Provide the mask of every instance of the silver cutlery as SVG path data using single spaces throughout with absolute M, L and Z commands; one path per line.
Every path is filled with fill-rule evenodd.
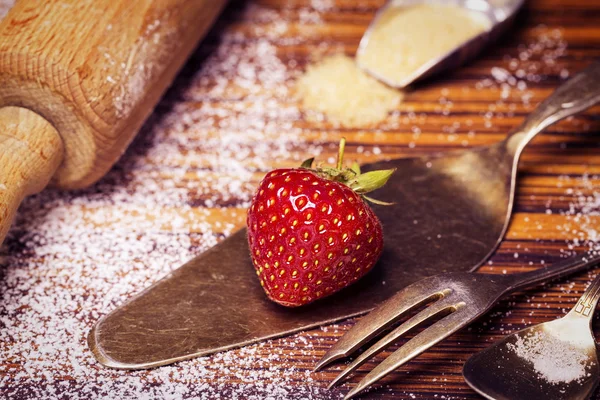
M 526 400 L 539 399 L 572 400 L 587 399 L 595 389 L 600 379 L 600 370 L 595 339 L 591 330 L 592 319 L 600 296 L 600 276 L 598 276 L 587 289 L 570 312 L 562 318 L 529 327 L 508 336 L 468 359 L 463 368 L 463 374 L 466 381 L 472 388 L 487 399 L 496 400 Z
M 410 207 L 413 203 L 428 227 L 437 226 L 437 230 L 431 232 L 428 242 L 435 243 L 434 237 L 458 236 L 464 238 L 461 244 L 454 241 L 455 249 L 435 246 L 439 256 L 437 260 L 430 257 L 436 253 L 423 248 L 423 243 L 403 247 L 410 252 L 408 259 L 421 255 L 429 261 L 426 272 L 433 276 L 436 269 L 444 271 L 444 259 L 474 246 L 468 238 L 485 242 L 491 237 L 496 237 L 493 250 L 500 241 L 508 225 L 514 197 L 518 160 L 526 144 L 541 131 L 553 123 L 590 107 L 600 101 L 600 62 L 596 62 L 559 87 L 528 116 L 521 126 L 500 143 L 472 151 L 461 152 L 437 158 L 411 159 L 408 163 L 398 159 L 396 167 L 402 176 L 419 177 L 417 185 L 407 184 L 404 190 L 418 192 L 411 195 L 416 201 L 403 207 L 389 207 L 380 211 L 383 216 L 387 213 L 410 213 Z M 387 336 L 354 362 L 332 385 L 347 375 L 370 357 L 383 349 L 408 330 L 429 319 L 446 313 L 450 314 L 413 339 L 369 374 L 349 395 L 354 395 L 484 313 L 503 295 L 516 289 L 511 286 L 521 275 L 508 278 L 460 272 L 451 272 L 430 277 L 409 285 L 358 322 L 321 360 L 316 369 L 320 369 L 334 360 L 350 355 L 361 345 L 386 329 L 408 311 L 433 300 L 440 301 L 416 315 Z M 405 232 L 402 236 L 394 235 L 387 241 L 405 240 L 411 244 L 417 241 Z M 482 293 L 478 290 L 478 282 L 487 282 L 498 290 Z M 563 262 L 554 267 L 560 269 L 566 266 Z M 527 279 L 525 284 L 519 284 L 518 288 L 531 284 Z M 461 218 L 447 218 L 454 213 Z M 513 279 L 507 286 L 505 279 Z M 446 196 L 440 195 L 441 191 L 446 191 Z M 544 274 L 545 269 L 535 273 Z M 459 219 L 463 223 L 453 223 Z
M 442 274 L 427 278 L 408 286 L 370 313 L 358 321 L 323 357 L 315 367 L 315 371 L 321 369 L 334 361 L 354 354 L 362 345 L 371 341 L 415 309 L 430 304 L 425 308 L 394 329 L 352 361 L 348 367 L 330 383 L 330 387 L 338 383 L 368 360 L 394 343 L 403 335 L 417 326 L 434 319 L 438 320 L 415 336 L 384 360 L 371 371 L 347 394 L 346 399 L 352 398 L 393 371 L 460 329 L 466 326 L 485 313 L 503 297 L 512 292 L 587 268 L 600 261 L 600 254 L 591 255 L 586 253 L 531 272 L 505 275 L 486 274 L 463 272 Z

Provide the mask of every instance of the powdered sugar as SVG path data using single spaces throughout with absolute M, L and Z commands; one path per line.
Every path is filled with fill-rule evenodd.
M 225 398 L 266 399 L 339 397 L 313 385 L 310 370 L 316 360 L 302 335 L 278 341 L 276 346 L 269 342 L 149 371 L 129 372 L 106 369 L 97 363 L 87 348 L 86 337 L 94 322 L 128 298 L 243 225 L 250 196 L 258 178 L 275 163 L 297 164 L 295 148 L 309 148 L 317 156 L 321 150 L 317 140 L 307 144 L 296 124 L 300 114 L 296 106 L 285 104 L 290 92 L 286 83 L 294 72 L 281 61 L 272 42 L 264 37 L 246 43 L 237 33 L 224 32 L 219 45 L 198 71 L 185 72 L 170 95 L 166 97 L 121 161 L 97 184 L 90 189 L 69 193 L 49 189 L 25 200 L 0 254 L 0 294 L 0 398 L 49 399 L 66 392 L 69 399 L 104 397 L 124 399 L 163 398 Z M 260 18 L 268 9 L 253 7 L 247 11 L 249 17 Z
M 598 222 L 600 219 L 600 192 L 597 188 L 600 181 L 600 177 L 594 175 L 584 174 L 580 177 L 572 178 L 568 176 L 561 176 L 559 180 L 559 187 L 565 184 L 570 187 L 566 190 L 565 196 L 570 199 L 567 210 L 561 210 L 561 214 L 566 217 L 567 222 L 558 228 L 570 235 L 567 240 L 568 248 L 566 255 L 572 254 L 572 250 L 578 247 L 583 247 L 594 253 L 600 252 L 600 235 Z
M 402 92 L 388 87 L 359 69 L 353 59 L 341 54 L 337 54 L 325 58 L 313 65 L 308 66 L 305 74 L 298 79 L 297 91 L 302 100 L 303 107 L 320 112 L 315 117 L 307 112 L 308 116 L 313 119 L 321 120 L 326 117 L 334 126 L 359 127 L 373 125 L 386 119 L 390 111 L 396 109 L 403 96 Z
M 16 0 L 4 0 L 0 1 L 0 19 L 4 18 L 5 16 L 13 6 L 15 4 Z
M 517 54 L 507 54 L 502 57 L 502 62 L 490 68 L 490 76 L 475 83 L 475 90 L 487 92 L 498 97 L 496 101 L 488 103 L 486 110 L 480 112 L 480 116 L 484 118 L 484 128 L 495 132 L 495 125 L 507 118 L 512 118 L 521 110 L 527 112 L 532 110 L 535 103 L 531 103 L 535 92 L 529 87 L 552 77 L 557 77 L 562 80 L 567 79 L 569 74 L 563 59 L 567 54 L 568 45 L 563 36 L 562 29 L 550 28 L 545 25 L 541 24 L 531 30 L 530 36 L 525 43 L 519 45 Z M 453 141 L 457 139 L 456 132 L 466 128 L 468 133 L 461 141 L 462 146 L 466 146 L 476 138 L 476 131 L 469 126 L 462 126 L 456 122 L 449 126 L 445 127 L 444 131 L 449 133 L 446 140 Z M 448 116 L 454 103 L 441 93 L 438 110 Z M 471 88 L 463 88 L 463 91 L 470 92 Z
M 585 352 L 572 345 L 572 344 L 557 337 L 550 333 L 540 330 L 524 337 L 518 336 L 514 344 L 508 343 L 507 348 L 515 353 L 520 357 L 532 364 L 534 369 L 539 375 L 543 379 L 552 384 L 567 383 L 574 381 L 578 381 L 589 375 L 586 371 L 589 358 Z

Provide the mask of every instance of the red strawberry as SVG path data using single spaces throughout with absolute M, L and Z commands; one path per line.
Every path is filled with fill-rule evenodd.
M 364 200 L 364 194 L 385 184 L 393 170 L 377 171 L 360 174 L 357 164 L 350 169 L 340 170 L 344 144 L 342 139 L 337 168 L 324 168 L 310 169 L 313 160 L 307 160 L 299 169 L 279 169 L 268 173 L 261 183 L 252 201 L 247 217 L 248 239 L 253 263 L 265 291 L 270 299 L 285 306 L 293 307 L 303 305 L 336 292 L 364 276 L 374 265 L 380 256 L 383 248 L 383 237 L 381 223 Z

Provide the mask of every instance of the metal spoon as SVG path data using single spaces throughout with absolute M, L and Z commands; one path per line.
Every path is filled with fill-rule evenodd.
M 389 0 L 378 12 L 363 36 L 356 54 L 357 65 L 371 75 L 392 87 L 401 88 L 407 86 L 420 79 L 439 72 L 459 66 L 480 52 L 487 44 L 495 39 L 510 26 L 514 16 L 523 4 L 524 0 L 420 0 Z M 377 38 L 374 34 L 379 26 L 385 22 L 388 11 L 393 11 L 398 8 L 407 8 L 423 4 L 453 5 L 469 11 L 489 23 L 487 30 L 437 57 L 430 60 L 422 65 L 412 73 L 400 79 L 395 79 L 384 72 L 376 65 L 370 65 L 365 60 L 365 56 L 371 47 L 378 45 Z
M 596 387 L 600 378 L 600 371 L 596 343 L 591 330 L 592 317 L 600 296 L 600 276 L 598 276 L 584 293 L 574 308 L 563 318 L 530 327 L 508 336 L 495 344 L 469 358 L 463 368 L 463 374 L 466 381 L 473 389 L 486 398 L 494 400 L 528 400 L 543 399 L 564 400 L 587 399 Z

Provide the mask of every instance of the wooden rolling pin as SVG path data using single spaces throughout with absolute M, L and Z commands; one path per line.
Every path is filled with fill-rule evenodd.
M 0 244 L 4 239 L 19 205 L 25 196 L 41 191 L 48 183 L 64 189 L 82 188 L 95 182 L 104 175 L 119 158 L 197 43 L 205 35 L 227 0 L 19 0 L 0 24 Z

